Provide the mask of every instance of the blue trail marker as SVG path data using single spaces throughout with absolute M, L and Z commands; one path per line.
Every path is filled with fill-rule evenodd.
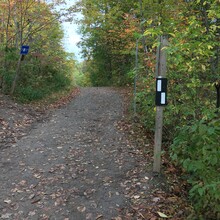
M 20 55 L 27 55 L 29 51 L 29 46 L 25 45 L 24 44 L 21 48 Z

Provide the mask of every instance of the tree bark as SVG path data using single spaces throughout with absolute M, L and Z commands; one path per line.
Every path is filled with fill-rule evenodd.
M 143 1 L 141 0 L 139 0 L 140 9 L 141 21 L 140 27 L 142 36 L 142 44 L 144 51 L 145 56 L 147 56 L 148 51 L 147 47 L 146 38 L 144 35 L 145 29 L 143 25 L 144 19 L 143 3 Z M 148 72 L 147 63 L 148 62 L 144 61 L 145 63 L 146 73 L 148 76 Z
M 217 82 L 215 85 L 217 97 L 216 98 L 216 108 L 220 108 L 220 82 Z
M 156 117 L 155 128 L 154 147 L 154 157 L 153 168 L 153 172 L 160 173 L 161 161 L 161 155 L 162 139 L 163 119 L 163 114 L 164 106 L 157 106 L 156 109 Z M 166 63 L 167 65 L 167 59 L 166 52 L 164 49 L 164 47 L 168 45 L 168 41 L 166 37 L 164 36 L 160 36 L 160 45 L 157 51 L 157 61 L 156 76 L 165 78 L 166 76 L 167 68 Z
M 17 82 L 19 77 L 20 71 L 21 62 L 23 57 L 21 54 L 17 65 L 16 73 L 12 84 L 12 85 L 10 94 L 13 95 L 16 87 Z

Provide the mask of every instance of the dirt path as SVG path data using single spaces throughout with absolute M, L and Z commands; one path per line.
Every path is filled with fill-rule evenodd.
M 0 153 L 0 219 L 28 219 L 32 220 L 43 219 L 73 220 L 96 219 L 124 219 L 125 216 L 130 217 L 129 210 L 131 210 L 131 196 L 135 197 L 134 190 L 130 195 L 132 184 L 130 177 L 134 171 L 140 165 L 137 159 L 134 158 L 133 146 L 131 146 L 124 134 L 116 128 L 116 123 L 122 118 L 123 110 L 123 99 L 119 94 L 108 88 L 87 88 L 82 90 L 79 96 L 68 105 L 53 112 L 52 116 L 46 122 L 36 124 L 29 134 L 21 139 L 12 147 L 3 149 Z M 140 188 L 143 187 L 147 188 L 147 177 L 143 177 L 142 181 L 137 184 Z

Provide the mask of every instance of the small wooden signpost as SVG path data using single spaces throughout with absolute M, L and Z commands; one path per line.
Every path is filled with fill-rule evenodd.
M 164 108 L 167 104 L 167 93 L 166 89 L 167 85 L 166 72 L 167 71 L 166 64 L 166 52 L 165 48 L 168 44 L 167 38 L 165 36 L 161 36 L 160 39 L 160 44 L 157 50 L 156 77 L 157 78 L 156 83 L 156 120 L 155 131 L 155 135 L 154 144 L 155 142 L 154 151 L 154 155 L 153 172 L 155 172 L 160 173 L 161 161 L 161 154 L 162 138 L 163 118 L 163 112 Z
M 19 75 L 21 63 L 24 59 L 24 56 L 28 54 L 29 50 L 29 46 L 25 45 L 23 45 L 22 47 L 21 45 L 20 55 L 16 70 L 16 72 L 12 85 L 10 94 L 12 95 L 14 93 L 16 85 Z

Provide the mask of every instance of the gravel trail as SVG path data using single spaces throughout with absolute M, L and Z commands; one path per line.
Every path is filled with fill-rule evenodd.
M 122 131 L 119 131 L 116 127 L 117 122 L 123 117 L 123 97 L 111 88 L 84 88 L 78 97 L 61 109 L 55 110 L 48 120 L 44 122 L 36 124 L 31 130 L 28 135 L 24 137 L 11 147 L 3 149 L 0 153 L 0 219 L 36 220 L 40 219 L 63 220 L 106 219 L 104 220 L 119 219 L 124 219 L 130 206 L 129 192 L 126 188 L 129 183 L 129 177 L 131 170 L 135 168 L 138 162 L 132 156 L 129 152 L 132 148 Z

